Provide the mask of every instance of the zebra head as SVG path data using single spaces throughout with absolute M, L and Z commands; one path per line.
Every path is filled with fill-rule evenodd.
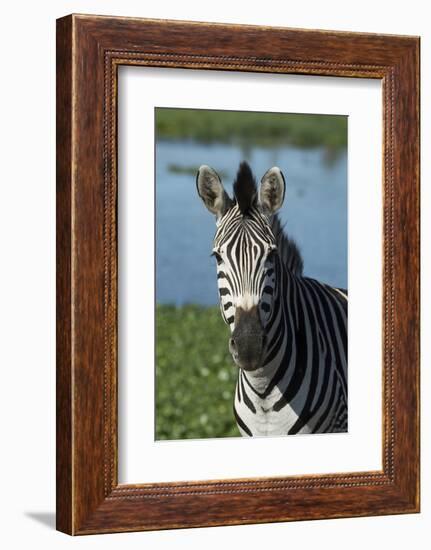
M 213 169 L 205 165 L 200 167 L 196 180 L 198 193 L 208 210 L 216 216 L 216 232 L 213 245 L 213 251 L 217 264 L 217 277 L 219 292 L 221 313 L 224 320 L 231 328 L 231 336 L 229 342 L 229 350 L 236 364 L 241 368 L 248 371 L 255 370 L 262 366 L 266 340 L 265 328 L 271 317 L 273 302 L 275 278 L 275 262 L 276 241 L 270 225 L 271 216 L 281 207 L 284 198 L 285 184 L 283 175 L 278 167 L 271 168 L 264 174 L 258 191 L 252 172 L 247 163 L 243 162 L 240 166 L 234 184 L 234 199 L 230 198 L 223 186 L 220 177 Z

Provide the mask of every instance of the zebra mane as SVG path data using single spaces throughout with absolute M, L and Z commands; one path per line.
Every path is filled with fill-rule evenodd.
M 294 240 L 290 239 L 284 230 L 284 226 L 282 226 L 277 213 L 271 218 L 271 228 L 276 240 L 278 252 L 281 260 L 293 274 L 301 276 L 303 273 L 303 260 L 298 247 Z
M 234 194 L 241 214 L 246 214 L 253 204 L 257 194 L 257 188 L 255 179 L 247 162 L 243 161 L 240 164 L 233 186 Z

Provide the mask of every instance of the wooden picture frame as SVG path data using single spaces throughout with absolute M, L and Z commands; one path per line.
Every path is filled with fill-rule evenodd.
M 82 534 L 282 521 L 419 512 L 419 38 L 415 37 L 233 25 L 74 15 L 57 20 L 57 529 L 69 534 Z M 383 467 L 381 471 L 200 482 L 119 485 L 117 473 L 117 258 L 116 212 L 117 184 L 117 67 L 124 64 L 157 67 L 171 67 L 381 79 L 383 86 L 383 203 L 383 438 L 382 445 Z

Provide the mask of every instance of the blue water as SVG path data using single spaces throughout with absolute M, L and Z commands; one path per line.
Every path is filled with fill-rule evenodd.
M 215 218 L 207 211 L 197 194 L 195 184 L 195 174 L 175 173 L 169 169 L 170 164 L 186 168 L 206 164 L 227 175 L 222 179 L 226 189 L 232 197 L 232 183 L 239 164 L 243 159 L 248 161 L 258 182 L 267 169 L 275 165 L 280 167 L 286 179 L 286 194 L 284 204 L 279 213 L 289 235 L 295 239 L 301 251 L 304 261 L 304 274 L 334 286 L 347 288 L 347 156 L 344 152 L 331 160 L 324 149 L 302 149 L 291 147 L 284 147 L 276 149 L 253 148 L 245 153 L 239 147 L 220 144 L 205 145 L 192 142 L 158 141 L 156 149 L 156 298 L 158 303 L 172 303 L 178 305 L 193 303 L 208 305 L 218 304 L 215 262 L 210 256 L 215 229 Z

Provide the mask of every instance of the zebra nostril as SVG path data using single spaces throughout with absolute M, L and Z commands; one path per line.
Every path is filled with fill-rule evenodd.
M 230 338 L 229 343 L 229 349 L 231 353 L 235 353 L 237 349 L 236 346 L 235 340 L 232 338 Z

